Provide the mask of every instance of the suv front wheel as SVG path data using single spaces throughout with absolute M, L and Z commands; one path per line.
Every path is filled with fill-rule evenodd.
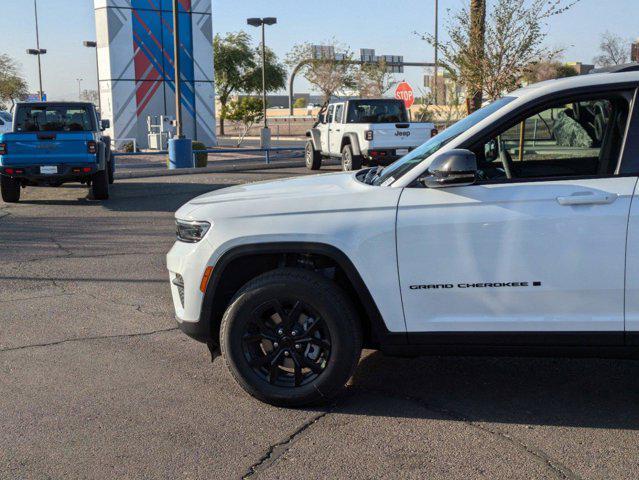
M 339 392 L 351 376 L 358 362 L 362 346 L 360 323 L 352 302 L 338 286 L 325 277 L 314 272 L 295 268 L 283 268 L 260 275 L 248 282 L 233 298 L 223 318 L 220 333 L 221 350 L 230 372 L 244 390 L 261 401 L 280 406 L 301 406 L 327 401 Z
M 322 153 L 314 149 L 313 142 L 309 140 L 306 144 L 305 149 L 305 159 L 306 167 L 310 170 L 319 170 L 321 167 L 322 159 L 321 154 Z

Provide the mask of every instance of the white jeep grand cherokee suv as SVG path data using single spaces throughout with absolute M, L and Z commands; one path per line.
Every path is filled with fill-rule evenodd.
M 195 198 L 176 212 L 178 239 L 167 258 L 177 320 L 182 331 L 207 344 L 215 356 L 219 346 L 233 376 L 246 391 L 265 402 L 281 405 L 302 405 L 330 398 L 339 391 L 354 371 L 363 347 L 404 355 L 433 354 L 579 355 L 634 356 L 639 353 L 639 196 L 636 189 L 639 172 L 639 64 L 610 72 L 540 83 L 511 93 L 467 117 L 388 167 L 230 187 Z

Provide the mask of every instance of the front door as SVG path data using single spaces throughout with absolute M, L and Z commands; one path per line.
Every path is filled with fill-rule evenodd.
M 329 105 L 324 118 L 325 126 L 326 127 L 322 129 L 322 133 L 320 137 L 321 147 L 322 153 L 326 154 L 330 152 L 330 141 L 333 117 L 334 109 L 334 105 Z
M 629 107 L 624 97 L 613 96 L 602 105 L 592 102 L 562 103 L 517 123 L 475 147 L 482 176 L 477 185 L 443 188 L 406 188 L 401 196 L 397 220 L 397 245 L 402 297 L 408 332 L 534 332 L 551 334 L 564 332 L 613 333 L 593 336 L 603 342 L 622 342 L 624 325 L 624 279 L 626 236 L 630 205 L 637 177 L 616 175 Z M 591 118 L 590 112 L 607 112 L 602 118 Z M 604 121 L 604 131 L 589 128 Z
M 344 112 L 344 104 L 340 103 L 335 105 L 334 115 L 333 116 L 332 121 L 329 127 L 331 131 L 330 138 L 330 152 L 331 156 L 337 156 L 341 155 L 342 126 L 342 119 Z

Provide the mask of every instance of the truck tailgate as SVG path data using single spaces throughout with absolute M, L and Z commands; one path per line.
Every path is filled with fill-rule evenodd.
M 373 140 L 371 141 L 370 148 L 414 148 L 424 143 L 431 138 L 432 131 L 435 126 L 431 123 L 400 123 L 396 124 L 370 124 L 373 131 Z
M 94 139 L 90 132 L 31 132 L 2 134 L 1 140 L 6 146 L 7 153 L 2 156 L 2 165 L 46 165 L 96 162 L 96 156 L 88 153 L 87 141 Z

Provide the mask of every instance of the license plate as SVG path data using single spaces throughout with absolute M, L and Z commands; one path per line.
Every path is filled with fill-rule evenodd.
M 41 166 L 40 169 L 40 173 L 43 174 L 47 175 L 52 174 L 57 174 L 58 172 L 58 167 L 56 166 Z
M 401 156 L 399 155 L 404 155 L 408 154 L 409 150 L 410 149 L 396 149 L 396 155 Z

